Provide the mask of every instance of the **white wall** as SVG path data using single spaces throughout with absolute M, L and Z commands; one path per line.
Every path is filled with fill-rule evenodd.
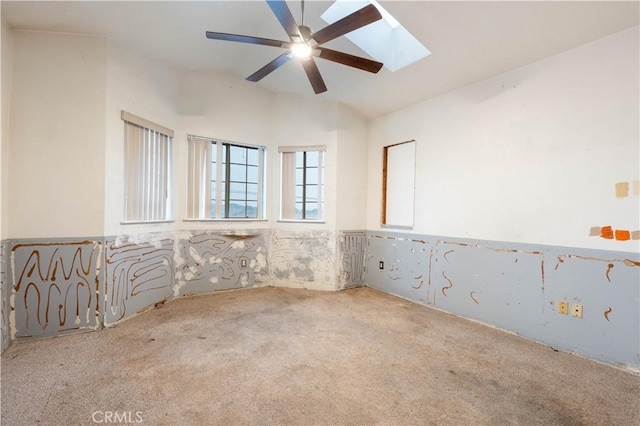
M 0 185 L 1 191 L 0 202 L 0 240 L 4 239 L 7 232 L 7 228 L 6 224 L 7 218 L 6 210 L 8 205 L 8 148 L 9 126 L 9 110 L 11 87 L 12 65 L 12 32 L 8 24 L 2 18 L 1 23 L 1 106 L 0 131 L 1 138 L 0 151 Z
M 269 161 L 276 167 L 271 169 L 269 177 L 273 184 L 269 191 L 268 198 L 272 200 L 269 208 L 270 218 L 279 219 L 279 179 L 280 161 L 276 146 L 284 146 L 325 145 L 324 204 L 324 223 L 290 223 L 280 222 L 275 224 L 276 229 L 334 230 L 336 226 L 336 193 L 337 187 L 336 174 L 338 121 L 337 103 L 282 94 L 273 94 L 271 113 L 269 119 L 273 126 L 272 130 L 275 147 L 270 154 Z
M 615 199 L 615 182 L 638 180 L 640 176 L 639 155 L 639 109 L 638 26 L 494 78 L 416 105 L 373 121 L 370 129 L 368 206 L 368 229 L 380 229 L 379 205 L 381 193 L 382 146 L 412 139 L 417 140 L 416 208 L 414 233 L 626 251 L 638 251 L 638 241 L 619 242 L 588 236 L 591 227 L 606 225 L 633 231 L 640 228 L 639 196 Z
M 349 107 L 341 104 L 338 108 L 338 117 L 337 172 L 336 180 L 338 184 L 336 190 L 336 198 L 337 214 L 336 230 L 365 230 L 368 207 L 374 209 L 379 206 L 367 206 L 367 176 L 368 154 L 368 127 L 369 123 L 367 119 Z
M 14 73 L 21 75 L 14 83 L 15 101 L 11 104 L 15 147 L 11 154 L 11 187 L 10 196 L 11 238 L 134 234 L 181 229 L 263 228 L 328 230 L 336 228 L 336 191 L 338 108 L 337 103 L 269 92 L 236 76 L 218 73 L 178 72 L 117 42 L 103 38 L 19 31 L 14 51 Z M 252 144 L 267 146 L 267 222 L 185 222 L 186 146 L 188 133 Z M 173 159 L 173 223 L 138 225 L 122 225 L 124 204 L 124 129 L 120 114 L 122 109 L 174 130 Z M 279 145 L 326 145 L 325 224 L 279 223 Z M 357 134 L 362 138 L 364 124 L 359 117 Z M 60 179 L 60 185 L 51 184 Z
M 238 76 L 219 73 L 182 72 L 180 76 L 180 124 L 176 139 L 181 158 L 177 160 L 176 171 L 181 176 L 185 176 L 187 134 L 191 134 L 248 144 L 267 146 L 266 173 L 266 206 L 267 220 L 263 222 L 248 221 L 216 222 L 186 222 L 181 224 L 183 229 L 220 228 L 254 229 L 272 227 L 283 229 L 297 229 L 302 228 L 323 230 L 335 228 L 335 190 L 336 186 L 335 169 L 337 122 L 337 103 L 328 102 L 282 94 L 274 94 L 263 89 L 258 84 L 249 84 Z M 327 145 L 327 151 L 325 193 L 326 199 L 324 224 L 277 223 L 279 217 L 280 175 L 280 159 L 277 147 L 282 145 Z M 178 195 L 179 218 L 185 218 L 185 199 L 183 193 Z
M 176 131 L 179 125 L 179 105 L 177 73 L 159 62 L 144 56 L 116 42 L 109 40 L 107 46 L 106 76 L 105 147 L 103 158 L 105 169 L 104 181 L 100 184 L 105 186 L 104 199 L 105 208 L 104 235 L 130 234 L 173 229 L 173 224 L 133 225 L 121 225 L 124 215 L 124 125 L 121 119 L 121 109 Z M 178 189 L 184 180 L 174 171 L 173 178 L 174 194 L 179 193 Z M 178 148 L 174 145 L 172 153 L 175 165 L 178 157 Z M 178 205 L 174 196 L 173 207 L 174 217 L 178 217 L 176 209 Z
M 69 35 L 35 32 L 13 31 L 13 60 L 9 141 L 8 183 L 9 187 L 7 204 L 8 230 L 4 238 L 55 237 L 84 237 L 102 234 L 104 218 L 104 151 L 106 40 L 100 37 Z
M 238 76 L 221 73 L 182 72 L 179 77 L 180 97 L 180 125 L 175 140 L 179 158 L 175 164 L 176 173 L 182 178 L 176 192 L 177 210 L 181 229 L 223 228 L 254 229 L 269 227 L 269 223 L 252 221 L 182 222 L 186 215 L 186 186 L 187 138 L 189 134 L 248 144 L 266 146 L 268 158 L 266 163 L 269 171 L 277 166 L 277 157 L 272 153 L 277 149 L 272 141 L 272 124 L 270 120 L 271 101 L 272 95 L 257 85 L 247 83 Z M 268 199 L 268 218 L 273 219 L 272 208 L 275 203 Z M 274 184 L 269 173 L 267 183 L 269 188 Z

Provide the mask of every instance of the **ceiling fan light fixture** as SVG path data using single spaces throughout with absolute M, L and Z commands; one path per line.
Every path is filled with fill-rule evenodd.
M 311 56 L 312 50 L 311 46 L 307 43 L 294 43 L 291 47 L 291 51 L 295 57 L 302 59 L 305 59 Z

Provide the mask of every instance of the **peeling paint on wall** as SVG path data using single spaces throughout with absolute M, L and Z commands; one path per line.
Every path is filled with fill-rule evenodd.
M 449 241 L 437 237 L 378 232 L 368 232 L 366 285 L 418 302 L 434 306 L 449 312 L 484 322 L 541 342 L 591 358 L 640 371 L 640 323 L 638 319 L 638 308 L 640 301 L 640 261 L 635 253 L 616 252 L 525 244 L 453 239 Z M 558 300 L 576 301 L 584 306 L 584 314 L 580 319 L 558 314 L 554 307 Z M 416 285 L 414 272 L 420 268 L 426 274 L 426 296 L 420 292 L 425 287 Z M 555 268 L 545 268 L 545 260 L 556 259 Z M 422 241 L 426 251 L 415 250 L 417 241 Z M 385 268 L 381 271 L 377 264 L 384 261 Z
M 9 295 L 12 293 L 8 287 L 8 275 L 6 272 L 7 262 L 7 242 L 3 240 L 0 244 L 0 340 L 0 352 L 7 348 L 11 342 L 10 327 L 9 328 L 10 321 L 9 316 L 10 312 Z
M 106 254 L 105 314 L 104 323 L 108 325 L 129 317 L 152 306 L 159 301 L 165 300 L 173 296 L 174 274 L 174 265 L 173 260 L 174 242 L 172 237 L 157 235 L 111 238 L 106 241 Z
M 435 261 L 432 265 L 432 280 L 433 284 L 431 300 L 433 305 L 445 310 L 460 314 L 505 328 L 516 327 L 521 320 L 519 312 L 524 304 L 534 306 L 541 315 L 544 311 L 544 288 L 545 280 L 543 255 L 539 251 L 495 245 L 488 242 L 470 242 L 462 245 L 459 241 L 439 241 L 435 245 Z
M 208 293 L 213 291 L 240 288 L 251 287 L 268 282 L 268 272 L 266 238 L 263 231 L 249 232 L 242 234 L 203 232 L 187 232 L 180 235 L 178 248 L 176 256 L 176 279 L 178 283 L 177 295 Z
M 428 299 L 430 284 L 430 266 L 433 244 L 421 238 L 404 234 L 372 234 L 368 236 L 367 253 L 367 284 L 385 291 L 410 299 L 427 303 L 431 303 Z M 384 262 L 385 267 L 382 271 L 378 266 L 380 261 Z
M 271 240 L 271 250 L 270 254 L 272 273 L 272 278 L 276 285 L 318 289 L 335 290 L 337 273 L 335 258 L 336 258 L 336 244 L 335 233 L 328 231 L 315 231 L 293 232 L 274 231 Z
M 340 265 L 339 284 L 340 289 L 356 287 L 364 285 L 366 244 L 366 233 L 362 231 L 357 232 L 345 231 L 339 234 L 340 245 L 339 250 L 341 261 Z
M 89 329 L 97 329 L 99 325 L 101 282 L 100 276 L 102 243 L 95 241 L 65 242 L 58 240 L 29 244 L 15 244 L 11 246 L 12 286 L 11 309 L 12 338 L 24 338 L 40 336 L 52 336 L 68 332 Z

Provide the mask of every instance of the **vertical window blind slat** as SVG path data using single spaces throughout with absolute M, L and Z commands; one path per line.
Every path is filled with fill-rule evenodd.
M 125 121 L 125 221 L 153 221 L 169 219 L 170 194 L 169 190 L 170 180 L 170 137 L 156 131 Z

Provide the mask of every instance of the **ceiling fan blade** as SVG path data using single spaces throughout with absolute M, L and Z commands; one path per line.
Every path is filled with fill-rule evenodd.
M 327 91 L 327 88 L 316 64 L 312 57 L 306 59 L 301 61 L 304 69 L 316 95 L 317 94 Z
M 371 4 L 333 23 L 313 34 L 312 37 L 318 44 L 322 44 L 362 27 L 374 22 L 382 18 L 381 14 L 373 4 Z
M 243 35 L 222 33 L 206 31 L 206 37 L 210 39 L 238 42 L 246 43 L 250 44 L 263 45 L 277 47 L 289 48 L 292 43 L 287 41 L 283 41 Z
M 267 0 L 268 5 L 284 29 L 292 40 L 294 36 L 302 38 L 296 22 L 292 15 L 290 10 L 284 0 Z
M 286 52 L 279 56 L 275 59 L 257 71 L 245 79 L 249 81 L 257 82 L 278 68 L 286 63 L 290 60 L 292 56 L 290 51 L 286 51 Z
M 377 73 L 382 67 L 383 63 L 341 52 L 321 47 L 317 47 L 314 49 L 319 50 L 319 57 L 323 59 L 338 63 L 359 69 L 373 73 Z

